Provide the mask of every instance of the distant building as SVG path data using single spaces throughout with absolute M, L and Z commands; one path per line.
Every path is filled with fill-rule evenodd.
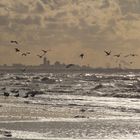
M 11 66 L 16 67 L 24 67 L 26 65 L 18 64 L 14 64 Z
M 48 58 L 44 57 L 43 60 L 43 64 L 40 65 L 43 66 L 50 66 L 50 61 L 46 59 Z

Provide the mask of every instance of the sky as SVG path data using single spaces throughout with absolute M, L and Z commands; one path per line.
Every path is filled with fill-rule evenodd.
M 42 62 L 35 54 L 42 54 L 41 49 L 51 49 L 47 56 L 51 63 L 58 61 L 62 63 L 72 63 L 82 65 L 89 65 L 93 67 L 116 67 L 120 62 L 127 67 L 140 68 L 139 60 L 140 56 L 124 58 L 123 56 L 131 53 L 135 53 L 140 55 L 140 0 L 0 0 L 0 64 L 7 64 L 20 63 L 30 65 L 36 65 Z M 19 47 L 23 52 L 27 51 L 31 51 L 31 55 L 26 57 L 16 54 L 14 48 Z M 117 60 L 112 56 L 107 57 L 104 52 L 104 50 L 111 50 L 112 54 L 113 55 L 121 53 L 121 58 Z M 79 57 L 80 53 L 84 53 L 86 55 L 82 61 Z M 9 43 L 12 40 L 16 40 L 20 43 L 18 45 Z M 133 62 L 130 66 L 129 62 Z

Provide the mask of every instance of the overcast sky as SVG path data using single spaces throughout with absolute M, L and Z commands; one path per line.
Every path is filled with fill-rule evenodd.
M 42 61 L 36 57 L 36 54 L 41 54 L 41 49 L 51 49 L 52 51 L 48 53 L 48 58 L 52 63 L 57 60 L 65 63 L 88 64 L 95 67 L 112 65 L 113 66 L 118 65 L 115 60 L 111 58 L 107 58 L 104 53 L 104 50 L 112 50 L 112 54 L 117 54 L 121 52 L 123 56 L 130 53 L 135 53 L 140 54 L 140 0 L 0 0 L 0 64 L 10 64 L 14 63 L 33 64 L 38 64 Z M 21 56 L 16 54 L 14 50 L 15 45 L 11 44 L 9 40 L 17 40 L 19 43 L 19 48 L 23 51 L 31 51 L 32 53 L 30 56 L 26 57 Z M 140 68 L 139 57 L 135 58 L 127 58 L 126 62 L 133 61 L 135 62 L 130 67 Z M 85 58 L 82 62 L 79 58 L 79 53 L 85 53 Z M 120 59 L 124 59 L 123 57 Z

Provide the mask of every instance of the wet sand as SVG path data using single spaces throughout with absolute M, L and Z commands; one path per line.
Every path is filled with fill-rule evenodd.
M 7 90 L 10 94 L 10 96 L 5 98 L 3 95 L 3 91 L 0 91 L 0 140 L 10 140 L 8 139 L 16 140 L 67 140 L 71 140 L 114 139 L 140 139 L 140 103 L 139 98 L 129 98 L 140 93 L 135 89 L 139 84 L 136 80 L 128 77 L 126 81 L 122 78 L 127 75 L 116 76 L 116 80 L 109 75 L 105 75 L 105 79 L 100 75 L 96 77 L 94 76 L 96 75 L 90 76 L 83 75 L 81 78 L 79 75 L 67 75 L 39 74 L 38 77 L 34 77 L 34 74 L 26 74 L 20 76 L 16 74 L 6 74 L 0 80 L 0 87 L 2 88 L 6 86 Z M 23 98 L 23 97 L 27 91 L 36 89 L 35 90 L 43 91 L 44 94 L 38 94 L 34 97 Z M 49 84 L 35 79 L 47 77 L 50 76 L 54 79 L 55 78 L 56 82 Z M 15 95 L 11 93 L 11 89 L 19 89 L 19 98 L 12 96 Z M 5 131 L 11 132 L 12 136 L 8 137 L 4 135 Z M 102 81 L 102 86 L 97 86 L 101 83 Z M 124 98 L 120 97 L 125 94 Z M 134 88 L 133 87 L 134 82 L 135 83 Z M 119 94 L 120 98 L 117 98 Z M 112 79 L 112 82 L 109 81 Z
M 88 139 L 140 139 L 140 118 L 139 113 L 133 113 L 128 110 L 116 110 L 113 108 L 103 105 L 107 100 L 101 98 L 100 101 L 98 97 L 93 99 L 94 106 L 90 104 L 88 105 L 80 104 L 82 100 L 80 100 L 80 103 L 70 104 L 65 105 L 63 104 L 56 104 L 48 104 L 42 105 L 37 102 L 31 98 L 27 99 L 22 99 L 13 97 L 5 99 L 1 97 L 0 102 L 1 102 L 0 113 L 0 130 L 6 130 L 11 131 L 12 135 L 11 139 L 21 139 L 36 139 L 40 140 L 47 139 Z M 6 140 L 6 136 L 0 135 L 0 139 Z M 110 100 L 108 97 L 108 102 L 106 103 L 108 106 Z M 80 110 L 84 108 L 84 112 Z M 121 101 L 120 104 L 125 102 Z

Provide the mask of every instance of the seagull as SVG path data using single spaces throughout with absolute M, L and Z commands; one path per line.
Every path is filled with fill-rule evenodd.
M 50 50 L 42 50 L 45 55 L 48 51 L 52 51 Z
M 19 93 L 17 93 L 13 96 L 15 97 L 19 97 Z
M 133 57 L 138 56 L 137 54 L 129 54 Z
M 131 55 L 129 54 L 127 55 L 123 56 L 125 57 L 129 57 Z
M 26 67 L 20 70 L 23 72 L 25 72 L 27 70 Z
M 129 54 L 123 57 L 127 57 L 131 56 L 134 57 L 139 55 L 136 54 Z
M 40 58 L 42 58 L 44 56 L 42 55 L 36 55 Z
M 7 96 L 8 98 L 10 94 L 8 92 L 4 92 L 5 100 Z
M 13 89 L 10 91 L 13 93 L 19 93 L 19 90 Z
M 6 87 L 2 87 L 4 88 L 1 88 L 1 90 L 6 90 Z
M 76 65 L 73 64 L 69 64 L 65 67 L 68 68 L 69 68 Z
M 23 97 L 24 98 L 28 98 L 30 96 L 26 93 Z
M 119 58 L 121 55 L 122 54 L 118 54 L 114 55 L 114 56 Z
M 15 48 L 16 53 L 17 52 L 19 52 L 21 51 L 17 48 Z
M 80 55 L 81 60 L 82 59 L 84 58 L 84 54 L 82 52 Z
M 9 41 L 12 43 L 18 44 L 18 42 L 14 40 Z
M 106 53 L 106 57 L 107 56 L 111 55 L 111 51 L 107 52 L 109 51 L 103 51 Z
M 26 52 L 26 54 L 32 54 L 30 52 Z
M 22 56 L 27 56 L 27 53 L 22 53 Z

